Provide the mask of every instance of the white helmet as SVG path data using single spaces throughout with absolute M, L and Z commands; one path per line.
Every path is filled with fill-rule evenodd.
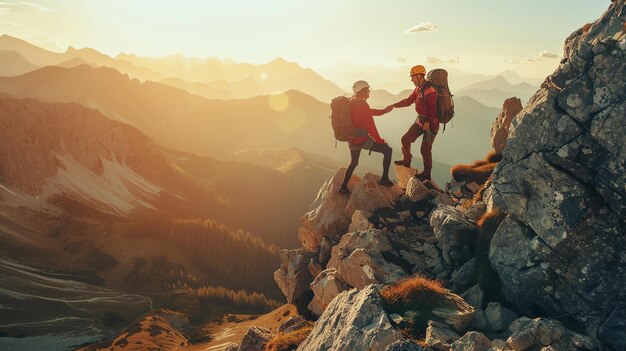
M 360 91 L 365 88 L 369 88 L 370 86 L 366 81 L 360 80 L 353 84 L 353 91 L 354 93 L 358 93 Z

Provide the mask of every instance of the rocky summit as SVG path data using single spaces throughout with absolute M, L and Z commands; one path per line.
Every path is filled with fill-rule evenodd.
M 302 218 L 299 234 L 303 249 L 282 251 L 282 264 L 274 279 L 301 314 L 318 322 L 297 350 L 474 350 L 626 350 L 626 242 L 625 233 L 626 135 L 626 33 L 626 0 L 615 1 L 598 21 L 587 24 L 566 39 L 562 62 L 523 108 L 518 98 L 507 98 L 491 129 L 491 151 L 486 160 L 464 166 L 463 180 L 458 177 L 443 186 L 413 178 L 415 170 L 396 166 L 398 184 L 391 188 L 379 187 L 375 175 L 351 178 L 349 196 L 336 194 L 345 170 L 340 170 L 323 186 L 309 213 Z M 415 279 L 440 283 L 443 290 L 434 289 L 447 304 L 436 305 L 426 297 L 410 299 L 429 289 L 428 284 L 415 286 Z

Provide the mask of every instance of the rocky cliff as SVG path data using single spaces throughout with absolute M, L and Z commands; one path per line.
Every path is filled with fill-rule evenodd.
M 614 1 L 608 10 L 599 20 L 576 31 L 566 40 L 563 59 L 557 70 L 545 80 L 540 89 L 513 121 L 503 159 L 495 170 L 492 185 L 492 200 L 495 207 L 508 215 L 493 237 L 488 258 L 501 279 L 503 295 L 523 313 L 560 317 L 616 349 L 624 349 L 626 342 L 626 266 L 625 243 L 626 127 L 624 123 L 626 112 L 626 46 L 624 1 Z

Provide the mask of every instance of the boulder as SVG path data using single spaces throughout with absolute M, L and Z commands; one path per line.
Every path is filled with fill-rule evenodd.
M 502 160 L 494 170 L 492 184 L 492 201 L 496 208 L 509 215 L 494 235 L 490 250 L 490 261 L 499 276 L 505 298 L 524 314 L 541 309 L 546 316 L 568 315 L 585 328 L 586 335 L 597 335 L 606 348 L 620 349 L 626 344 L 626 329 L 623 322 L 626 315 L 626 258 L 622 248 L 626 247 L 626 202 L 624 188 L 626 181 L 626 99 L 626 34 L 622 31 L 626 2 L 612 1 L 607 11 L 595 22 L 574 32 L 566 41 L 563 59 L 557 69 L 546 81 L 512 122 Z
M 405 193 L 410 200 L 414 202 L 420 201 L 427 198 L 429 194 L 428 188 L 424 185 L 422 181 L 419 180 L 413 177 L 408 181 Z
M 318 316 L 320 316 L 323 311 L 330 302 L 340 293 L 349 288 L 348 285 L 340 279 L 338 277 L 337 270 L 334 268 L 328 268 L 320 273 L 311 284 L 311 288 L 314 294 L 314 302 L 309 306 L 312 312 Z
M 373 285 L 369 285 L 360 290 L 354 289 L 342 292 L 331 302 L 315 324 L 314 328 L 308 336 L 300 345 L 297 350 L 302 351 L 334 350 L 339 351 L 383 351 L 391 344 L 404 338 L 401 333 L 392 326 L 382 307 L 382 298 L 377 287 Z
M 357 210 L 361 210 L 369 212 L 373 212 L 378 209 L 383 208 L 393 208 L 396 199 L 404 193 L 399 186 L 395 184 L 389 187 L 379 185 L 380 177 L 367 172 L 361 180 L 360 180 L 352 191 L 345 209 L 347 213 L 352 214 Z
M 370 229 L 370 230 L 358 232 L 348 233 L 344 235 L 339 243 L 332 248 L 331 257 L 327 264 L 327 268 L 336 268 L 340 260 L 350 255 L 355 250 L 359 248 L 375 250 L 381 253 L 393 253 L 393 248 L 387 237 L 383 233 L 381 230 L 375 229 Z
M 497 302 L 490 302 L 485 309 L 484 314 L 487 322 L 487 326 L 490 331 L 499 332 L 507 330 L 509 326 L 512 322 L 518 318 L 516 313 L 504 307 Z
M 331 252 L 333 245 L 331 241 L 326 237 L 322 237 L 319 249 L 318 258 L 318 262 L 323 265 L 326 265 L 331 256 Z
M 414 177 L 417 172 L 417 168 L 410 167 L 410 168 L 398 165 L 393 164 L 394 169 L 398 180 L 398 185 L 399 185 L 401 189 L 406 189 L 409 182 Z
M 360 210 L 356 210 L 352 216 L 351 223 L 348 230 L 350 232 L 365 231 L 374 228 L 374 226 L 369 220 L 372 214 L 369 212 Z
M 466 215 L 469 219 L 475 222 L 476 222 L 485 214 L 487 210 L 487 206 L 485 202 L 481 201 L 477 201 L 467 210 Z
M 466 331 L 472 321 L 475 310 L 472 306 L 468 304 L 459 296 L 452 293 L 447 293 L 442 306 L 437 307 L 432 310 L 432 312 L 436 317 L 437 321 L 441 322 L 447 325 L 457 332 L 462 333 Z
M 477 283 L 464 292 L 461 296 L 465 301 L 476 309 L 482 309 L 484 298 L 484 292 Z
M 379 251 L 370 249 L 359 248 L 355 250 L 347 257 L 338 262 L 337 270 L 341 279 L 353 287 L 358 288 L 362 288 L 370 284 L 380 284 L 378 283 L 390 284 L 402 279 L 408 275 L 399 267 L 385 260 Z
M 350 223 L 350 217 L 352 212 L 346 212 L 345 209 L 349 201 L 349 197 L 337 193 L 344 179 L 346 168 L 341 168 L 336 172 L 334 176 L 323 184 L 314 201 L 309 212 L 304 215 L 300 220 L 300 227 L 298 231 L 298 236 L 304 249 L 311 251 L 318 251 L 323 235 L 335 240 L 338 240 L 347 230 Z M 352 176 L 348 184 L 348 189 L 354 189 L 361 178 L 356 176 Z
M 277 335 L 267 328 L 258 327 L 254 326 L 248 329 L 242 340 L 238 350 L 241 351 L 262 351 L 265 349 L 265 345 Z
M 433 229 L 438 242 L 437 246 L 442 250 L 442 256 L 445 262 L 453 267 L 462 265 L 474 256 L 474 251 L 471 246 L 475 245 L 478 230 L 475 224 L 471 221 L 461 212 L 454 207 L 443 205 L 439 205 L 436 209 L 432 211 L 430 218 L 430 223 Z
M 308 300 L 308 295 L 310 295 L 310 285 L 314 278 L 309 271 L 308 266 L 310 259 L 317 255 L 313 252 L 306 251 L 302 249 L 297 249 L 291 250 L 283 249 L 281 252 L 281 266 L 278 270 L 274 272 L 274 279 L 289 303 L 298 304 L 304 302 L 303 300 Z
M 412 340 L 401 340 L 393 343 L 388 346 L 385 350 L 386 351 L 428 351 L 428 349 L 422 346 L 421 346 L 414 341 Z
M 461 337 L 455 332 L 449 329 L 447 325 L 439 323 L 433 321 L 429 321 L 426 331 L 425 341 L 428 346 L 435 350 L 440 351 L 447 351 L 451 349 L 451 344 Z
M 541 318 L 531 319 L 527 317 L 523 317 L 516 320 L 510 325 L 509 330 L 513 333 L 507 340 L 507 345 L 511 350 L 518 351 L 534 348 L 551 347 L 556 350 L 599 350 L 599 345 L 590 338 L 567 329 L 558 321 L 546 318 Z
M 492 125 L 491 130 L 491 149 L 496 154 L 501 154 L 505 148 L 511 122 L 522 109 L 521 99 L 514 97 L 504 100 L 504 102 L 501 110 Z
M 484 335 L 476 331 L 472 331 L 467 333 L 462 337 L 458 340 L 452 343 L 451 348 L 452 351 L 488 351 L 492 346 L 491 341 Z
M 456 292 L 460 292 L 464 291 L 474 284 L 476 280 L 476 258 L 472 258 L 452 273 L 449 283 L 451 289 Z

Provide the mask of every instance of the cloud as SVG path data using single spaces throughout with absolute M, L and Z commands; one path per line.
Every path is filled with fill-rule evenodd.
M 0 2 L 0 15 L 5 14 L 12 10 L 19 11 L 29 10 L 34 9 L 44 12 L 53 12 L 53 10 L 37 4 L 30 2 L 25 2 L 21 1 L 21 2 L 12 3 L 4 2 Z
M 560 56 L 556 54 L 546 51 L 541 51 L 543 52 L 535 53 L 532 57 L 522 58 L 517 58 L 511 59 L 513 58 L 508 58 L 503 60 L 504 62 L 513 64 L 530 63 L 539 62 L 544 60 L 545 59 L 556 59 L 560 58 Z
M 426 57 L 425 59 L 427 63 L 432 64 L 452 63 L 456 63 L 460 62 L 460 58 L 458 56 L 452 57 L 438 57 L 432 56 L 430 57 Z
M 537 53 L 533 56 L 540 58 L 546 58 L 551 59 L 560 58 L 560 56 L 556 54 L 547 51 L 544 51 Z
M 14 23 L 10 22 L 6 22 L 0 21 L 0 25 L 5 25 L 19 27 L 25 26 L 22 24 Z
M 422 23 L 414 26 L 406 31 L 405 33 L 428 32 L 434 32 L 438 31 L 439 27 L 435 24 L 429 21 L 426 22 Z

